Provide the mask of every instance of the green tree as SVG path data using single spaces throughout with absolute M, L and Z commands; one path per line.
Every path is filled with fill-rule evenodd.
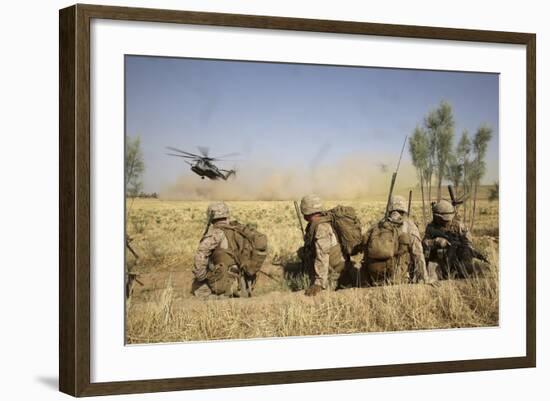
M 431 164 L 436 174 L 437 184 L 437 200 L 441 200 L 441 190 L 442 182 L 445 177 L 447 170 L 447 166 L 452 150 L 454 135 L 454 119 L 451 105 L 443 100 L 437 109 L 430 111 L 426 117 L 424 123 L 430 139 L 430 154 Z M 430 189 L 430 200 L 431 198 L 431 187 Z
M 486 125 L 481 125 L 477 131 L 472 144 L 473 154 L 473 159 L 471 165 L 470 177 L 473 188 L 473 205 L 472 207 L 470 228 L 473 229 L 475 218 L 476 207 L 478 190 L 480 182 L 486 171 L 486 167 L 485 158 L 488 146 L 488 144 L 492 137 L 492 129 Z
M 470 138 L 467 130 L 464 130 L 459 141 L 457 145 L 456 152 L 456 158 L 457 162 L 461 164 L 462 168 L 461 167 L 463 177 L 461 179 L 463 187 L 462 188 L 462 193 L 464 197 L 468 191 L 468 182 L 467 178 L 469 165 L 470 161 L 471 147 L 472 147 Z M 458 185 L 457 188 L 458 191 Z
M 142 182 L 142 176 L 145 169 L 141 148 L 140 137 L 132 138 L 126 135 L 125 158 L 125 192 L 127 197 L 134 198 L 138 196 L 142 190 L 143 185 Z
M 460 185 L 463 179 L 463 166 L 456 154 L 452 153 L 449 156 L 448 162 L 446 168 L 445 178 L 452 184 L 454 188 L 459 188 Z
M 424 225 L 426 224 L 425 197 L 425 185 L 426 181 L 431 179 L 431 174 L 429 171 L 429 159 L 430 153 L 429 144 L 429 139 L 425 130 L 418 126 L 417 126 L 414 131 L 412 136 L 409 139 L 409 151 L 413 164 L 416 169 L 417 175 L 420 183 L 422 202 L 422 209 Z
M 456 156 L 457 162 L 461 164 L 462 176 L 461 183 L 462 181 L 462 196 L 464 200 L 463 206 L 464 210 L 464 221 L 466 224 L 468 212 L 468 203 L 467 194 L 469 193 L 470 183 L 470 174 L 469 170 L 471 166 L 471 162 L 470 158 L 472 146 L 468 131 L 464 130 L 457 145 L 456 150 Z M 457 185 L 457 193 L 459 189 Z

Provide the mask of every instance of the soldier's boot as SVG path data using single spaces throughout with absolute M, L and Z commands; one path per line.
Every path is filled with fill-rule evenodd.
M 435 262 L 428 262 L 427 267 L 427 276 L 425 281 L 427 284 L 431 284 L 437 282 L 438 280 L 438 273 L 437 275 L 438 264 Z
M 251 296 L 251 291 L 249 290 L 249 286 L 246 279 L 242 274 L 239 278 L 239 296 L 243 298 L 247 298 Z
M 191 291 L 193 295 L 199 298 L 207 298 L 213 294 L 209 286 L 204 282 L 198 282 L 195 280 L 192 285 L 192 289 Z
M 331 289 L 337 290 L 344 289 L 348 289 L 354 287 L 359 287 L 360 278 L 358 275 L 358 270 L 353 267 L 349 267 L 345 266 L 347 267 L 342 272 L 338 274 L 338 273 L 331 277 Z

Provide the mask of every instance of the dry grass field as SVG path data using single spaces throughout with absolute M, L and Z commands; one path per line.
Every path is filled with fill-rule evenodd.
M 127 231 L 132 239 L 132 246 L 140 258 L 136 260 L 127 250 L 126 270 L 138 274 L 138 282 L 134 282 L 133 291 L 127 302 L 126 334 L 128 343 L 174 342 L 181 341 L 391 331 L 442 328 L 493 326 L 498 324 L 498 202 L 479 201 L 473 236 L 476 247 L 489 257 L 492 267 L 481 277 L 464 280 L 444 281 L 435 286 L 418 284 L 342 290 L 311 298 L 305 297 L 300 289 L 304 283 L 287 273 L 297 261 L 296 251 L 301 244 L 301 234 L 292 201 L 240 201 L 228 202 L 234 218 L 242 222 L 256 222 L 259 231 L 267 233 L 269 240 L 269 253 L 263 270 L 272 277 L 260 274 L 254 297 L 250 299 L 228 299 L 203 301 L 193 298 L 190 293 L 193 255 L 205 227 L 207 201 L 166 201 L 154 199 L 137 199 L 128 203 Z M 385 201 L 326 201 L 326 207 L 342 204 L 353 206 L 357 210 L 365 230 L 383 214 Z M 413 217 L 423 232 L 421 202 L 413 202 Z

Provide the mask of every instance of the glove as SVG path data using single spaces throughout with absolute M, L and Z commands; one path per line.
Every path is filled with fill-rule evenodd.
M 435 239 L 435 244 L 440 248 L 445 248 L 450 245 L 450 243 L 447 239 L 440 237 L 439 237 Z
M 319 285 L 315 284 L 306 289 L 305 294 L 307 296 L 315 296 L 321 292 L 322 291 L 322 287 Z

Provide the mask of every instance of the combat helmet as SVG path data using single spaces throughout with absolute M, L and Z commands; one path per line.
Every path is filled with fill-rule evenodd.
M 409 211 L 404 197 L 397 195 L 396 196 L 392 196 L 389 206 L 389 210 L 388 210 L 390 213 L 394 211 L 405 212 Z
M 455 214 L 455 209 L 453 205 L 449 201 L 445 200 L 441 200 L 433 204 L 432 209 L 432 214 L 440 218 L 445 221 L 451 221 Z
M 323 211 L 323 207 L 321 199 L 318 195 L 314 194 L 310 194 L 303 197 L 300 204 L 300 209 L 303 215 L 307 216 L 315 213 L 319 213 Z
M 209 205 L 207 209 L 207 218 L 214 220 L 217 219 L 223 218 L 227 218 L 230 216 L 230 212 L 228 206 L 223 202 L 216 202 L 209 204 Z

